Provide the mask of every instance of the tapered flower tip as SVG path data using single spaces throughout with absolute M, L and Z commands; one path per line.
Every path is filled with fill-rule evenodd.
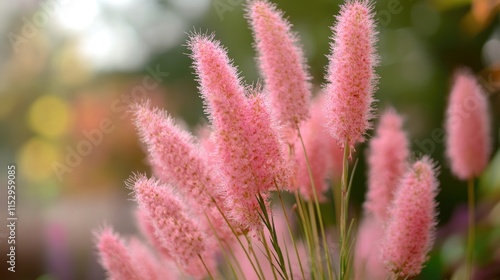
M 402 130 L 403 120 L 394 109 L 390 108 L 384 112 L 376 129 L 376 136 L 371 139 L 369 143 L 368 162 L 369 165 L 367 198 L 364 206 L 368 213 L 373 214 L 380 222 L 384 222 L 387 217 L 387 209 L 393 196 L 399 181 L 405 172 L 409 153 L 409 142 L 404 131 Z
M 111 279 L 134 279 L 139 280 L 141 277 L 132 262 L 132 260 L 127 248 L 122 239 L 116 234 L 109 227 L 105 227 L 104 229 L 97 233 L 95 235 L 101 263 L 108 273 Z
M 255 45 L 259 55 L 258 59 L 260 70 L 265 82 L 265 89 L 270 99 L 273 112 L 281 123 L 288 128 L 295 130 L 298 123 L 307 119 L 309 115 L 308 109 L 311 96 L 311 86 L 309 82 L 309 76 L 306 71 L 306 67 L 304 55 L 301 47 L 300 49 L 297 35 L 293 33 L 291 25 L 284 17 L 283 12 L 277 9 L 275 5 L 263 0 L 250 1 L 248 12 L 248 17 L 252 28 L 255 41 Z
M 352 149 L 356 143 L 365 141 L 364 133 L 371 127 L 370 121 L 373 116 L 372 111 L 373 93 L 376 87 L 377 77 L 373 69 L 378 63 L 378 58 L 375 52 L 376 33 L 374 15 L 371 2 L 354 0 L 344 4 L 337 19 L 337 23 L 332 29 L 334 33 L 329 60 L 328 72 L 326 78 L 328 82 L 325 88 L 328 100 L 324 109 L 327 119 L 326 127 L 332 136 L 343 146 L 346 142 Z
M 156 179 L 149 179 L 143 175 L 137 175 L 127 182 L 134 190 L 137 201 L 141 210 L 147 213 L 155 229 L 154 235 L 157 237 L 166 253 L 170 257 L 189 274 L 197 279 L 201 279 L 207 276 L 207 272 L 200 260 L 202 257 L 210 271 L 215 271 L 215 262 L 211 252 L 207 252 L 207 246 L 208 242 L 206 234 L 200 228 L 199 221 L 192 217 L 186 208 L 186 203 L 167 186 L 160 184 Z
M 190 150 L 185 146 L 193 144 L 193 138 L 190 134 L 175 123 L 173 118 L 164 111 L 157 108 L 152 108 L 149 101 L 141 103 L 135 103 L 130 107 L 134 117 L 135 124 L 142 141 L 147 145 L 148 151 L 151 158 L 151 163 L 154 168 L 162 168 L 154 165 L 165 165 L 164 158 L 167 157 L 173 161 L 171 158 L 178 154 L 186 154 Z M 176 139 L 177 140 L 166 143 L 163 141 Z
M 447 134 L 446 143 L 446 153 L 450 163 L 452 172 L 460 179 L 465 180 L 478 176 L 483 172 L 487 165 L 491 152 L 490 120 L 487 99 L 483 91 L 473 75 L 469 70 L 461 69 L 456 72 L 453 86 L 451 91 L 446 118 L 446 130 Z
M 217 107 L 218 103 L 226 104 L 235 98 L 244 99 L 244 89 L 242 86 L 241 80 L 238 76 L 237 69 L 232 64 L 225 49 L 221 45 L 219 41 L 215 40 L 213 35 L 207 35 L 193 34 L 189 40 L 188 45 L 192 53 L 191 56 L 194 62 L 194 68 L 200 84 L 200 90 L 208 108 L 209 114 L 213 115 L 218 114 Z
M 389 211 L 391 217 L 385 230 L 385 235 L 382 247 L 382 259 L 389 270 L 401 277 L 411 277 L 419 274 L 423 266 L 427 259 L 427 255 L 431 248 L 434 241 L 437 212 L 435 198 L 437 194 L 438 183 L 435 165 L 428 157 L 425 157 L 414 163 L 410 169 L 406 172 L 395 194 L 393 202 Z

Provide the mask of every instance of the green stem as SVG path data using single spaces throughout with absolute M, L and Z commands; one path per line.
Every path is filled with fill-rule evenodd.
M 467 260 L 466 271 L 467 279 L 472 279 L 473 272 L 472 268 L 473 262 L 474 249 L 475 235 L 475 227 L 474 223 L 475 219 L 475 209 L 474 186 L 474 179 L 472 178 L 468 180 L 468 214 L 469 212 L 468 219 L 468 233 L 467 256 Z
M 340 279 L 342 280 L 346 279 L 347 273 L 347 267 L 349 255 L 348 250 L 349 247 L 347 233 L 348 206 L 348 159 L 350 152 L 350 148 L 347 140 L 344 145 L 343 166 L 342 176 L 341 193 L 341 197 L 340 230 Z
M 292 233 L 292 230 L 289 217 L 288 216 L 283 200 L 281 195 L 281 191 L 275 181 L 275 185 L 278 191 L 277 191 L 282 209 L 284 214 L 287 225 L 287 226 L 291 241 L 293 245 L 301 272 L 302 278 L 305 279 L 305 276 L 301 260 L 296 244 L 294 237 Z M 290 266 L 290 270 L 291 272 L 291 268 Z M 293 274 L 292 272 L 292 276 L 293 278 Z
M 213 280 L 214 280 L 214 278 L 211 273 L 210 271 L 203 260 L 203 259 L 200 255 L 199 253 L 198 256 L 203 265 L 206 270 L 208 274 L 210 279 Z
M 276 273 L 275 268 L 273 264 L 274 259 L 273 258 L 270 251 L 265 234 L 264 234 L 263 230 L 260 230 L 259 233 L 260 233 L 261 241 L 264 246 L 270 265 L 273 276 L 275 280 L 277 280 L 278 279 Z
M 306 149 L 300 130 L 299 126 L 297 125 L 298 136 L 301 142 L 302 147 L 304 154 L 309 177 L 311 184 L 313 193 L 315 209 L 318 216 L 320 228 L 322 236 L 324 251 L 327 263 L 327 268 L 329 279 L 333 279 L 333 274 L 331 270 L 330 254 L 326 239 L 326 236 L 321 211 L 319 205 L 318 196 L 316 192 L 316 188 L 309 160 Z

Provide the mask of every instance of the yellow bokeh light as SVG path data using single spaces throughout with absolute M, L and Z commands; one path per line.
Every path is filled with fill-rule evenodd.
M 61 157 L 61 151 L 53 144 L 39 137 L 35 137 L 26 142 L 19 150 L 18 159 L 20 170 L 25 170 L 24 174 L 26 178 L 32 181 L 38 181 L 47 179 L 53 175 L 52 163 L 59 160 Z
M 69 128 L 71 121 L 71 113 L 69 107 L 65 101 L 53 95 L 45 95 L 38 98 L 31 106 L 28 113 L 28 119 L 29 127 L 34 131 L 44 136 L 54 138 L 63 135 Z

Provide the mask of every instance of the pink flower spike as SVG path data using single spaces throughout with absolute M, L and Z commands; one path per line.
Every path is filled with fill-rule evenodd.
M 133 263 L 136 264 L 137 269 L 144 280 L 170 280 L 179 279 L 178 271 L 173 263 L 161 263 L 159 259 L 157 259 L 153 251 L 151 250 L 137 238 L 131 238 L 129 242 L 128 247 Z
M 258 60 L 261 74 L 265 82 L 265 90 L 269 96 L 272 108 L 281 124 L 292 130 L 296 131 L 296 125 L 305 120 L 309 117 L 309 104 L 311 96 L 311 86 L 309 82 L 310 78 L 306 71 L 306 67 L 304 55 L 299 43 L 297 34 L 293 33 L 291 24 L 284 17 L 283 12 L 277 9 L 276 5 L 270 3 L 267 1 L 259 0 L 250 2 L 248 10 L 248 16 L 251 26 L 256 44 L 255 45 L 259 55 Z
M 367 198 L 364 206 L 367 212 L 374 215 L 381 223 L 385 222 L 387 217 L 387 209 L 392 199 L 399 181 L 404 174 L 409 154 L 409 142 L 405 133 L 402 129 L 403 119 L 398 115 L 394 109 L 389 109 L 384 112 L 380 119 L 380 122 L 376 130 L 376 136 L 370 140 L 369 144 L 368 161 L 369 170 L 368 177 L 368 187 Z
M 471 179 L 480 175 L 486 167 L 491 153 L 490 122 L 487 98 L 471 72 L 465 69 L 456 70 L 454 84 L 450 96 L 446 117 L 446 130 L 447 134 L 446 143 L 446 153 L 451 165 L 452 172 L 459 178 L 463 180 Z
M 427 157 L 424 158 L 414 163 L 410 170 L 407 171 L 395 193 L 393 202 L 389 211 L 390 219 L 385 230 L 385 235 L 382 247 L 382 258 L 388 270 L 400 277 L 410 277 L 418 275 L 427 259 L 427 255 L 431 248 L 434 241 L 437 211 L 437 204 L 435 200 L 438 190 L 438 182 L 436 178 L 436 171 L 433 162 Z
M 137 208 L 135 212 L 135 217 L 137 226 L 140 232 L 143 236 L 149 243 L 153 247 L 160 253 L 161 253 L 162 257 L 169 259 L 171 258 L 170 252 L 164 248 L 160 240 L 156 235 L 156 231 L 155 227 L 150 219 L 149 215 L 141 209 Z
M 315 191 L 318 198 L 321 201 L 325 200 L 324 194 L 328 189 L 328 185 L 326 179 L 331 172 L 334 155 L 328 156 L 335 153 L 336 145 L 326 131 L 323 125 L 325 120 L 324 115 L 321 109 L 325 99 L 323 94 L 312 101 L 311 108 L 311 118 L 301 125 L 300 130 L 308 158 L 315 187 Z M 296 175 L 296 185 L 300 191 L 301 195 L 307 200 L 314 201 L 314 195 L 307 165 L 306 158 L 299 138 L 295 144 Z
M 217 230 L 217 234 L 224 240 L 231 241 L 234 236 L 218 208 L 225 210 L 225 202 L 219 190 L 219 183 L 213 174 L 212 169 L 204 160 L 200 149 L 195 145 L 193 136 L 176 125 L 173 119 L 160 110 L 150 108 L 148 103 L 143 104 L 136 104 L 133 108 L 136 124 L 143 142 L 147 144 L 151 164 L 156 175 L 164 182 L 174 184 L 185 197 L 190 197 L 187 201 L 200 218 L 204 231 L 213 233 L 212 226 Z M 210 220 L 205 220 L 206 215 Z
M 241 114 L 245 111 L 241 109 L 246 103 L 245 90 L 237 73 L 237 69 L 232 65 L 225 50 L 218 41 L 214 40 L 213 36 L 193 35 L 189 43 L 189 46 L 192 52 L 191 56 L 194 62 L 194 68 L 200 84 L 199 88 L 204 101 L 209 118 L 215 130 L 225 130 L 234 126 L 233 114 Z
M 380 247 L 384 233 L 383 224 L 371 215 L 367 215 L 362 221 L 359 227 L 357 236 L 354 257 L 354 265 L 355 279 L 360 280 L 366 279 L 379 280 L 385 280 L 387 272 L 384 264 L 380 258 Z
M 137 269 L 137 265 L 133 263 L 127 248 L 121 238 L 116 234 L 110 228 L 106 227 L 100 232 L 96 234 L 97 240 L 97 247 L 99 251 L 100 259 L 101 263 L 108 273 L 110 279 L 127 279 L 136 280 L 143 279 L 141 274 Z
M 254 210 L 258 209 L 258 204 L 255 198 L 260 194 L 265 198 L 269 190 L 274 187 L 274 181 L 281 185 L 288 180 L 287 166 L 282 145 L 276 127 L 273 123 L 266 104 L 260 96 L 247 97 L 234 68 L 231 64 L 224 49 L 210 37 L 195 35 L 190 42 L 195 69 L 199 78 L 201 91 L 214 129 L 215 151 L 218 160 L 217 165 L 221 173 L 222 187 L 225 193 L 230 211 L 230 218 L 240 224 L 243 230 L 261 228 L 262 224 L 258 213 Z
M 370 2 L 362 0 L 352 0 L 342 5 L 340 13 L 337 17 L 337 24 L 332 28 L 334 42 L 331 43 L 331 53 L 329 57 L 328 73 L 326 78 L 328 82 L 325 88 L 328 100 L 324 108 L 327 119 L 326 128 L 342 147 L 347 143 L 352 150 L 355 144 L 365 140 L 364 133 L 371 126 L 373 94 L 376 87 L 377 77 L 373 69 L 378 63 L 378 58 L 375 52 L 376 34 L 374 16 Z
M 146 212 L 155 228 L 155 234 L 162 246 L 168 253 L 173 260 L 189 274 L 198 279 L 204 278 L 208 274 L 203 264 L 200 260 L 200 255 L 211 271 L 215 271 L 215 261 L 208 250 L 209 244 L 206 236 L 196 220 L 189 215 L 183 201 L 176 195 L 172 191 L 168 186 L 162 185 L 157 181 L 153 179 L 149 179 L 142 175 L 138 175 L 128 183 L 134 186 L 133 187 L 137 201 L 141 210 Z

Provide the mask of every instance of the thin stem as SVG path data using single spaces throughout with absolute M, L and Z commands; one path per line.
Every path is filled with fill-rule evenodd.
M 302 276 L 302 279 L 305 279 L 305 276 L 301 260 L 296 244 L 295 240 L 293 236 L 290 221 L 286 210 L 284 204 L 281 194 L 281 192 L 278 186 L 275 181 L 275 183 L 276 187 L 278 191 L 277 190 L 278 195 L 281 205 L 285 218 L 287 225 L 287 226 L 291 241 L 294 247 L 296 254 L 298 262 Z M 291 267 L 290 270 L 291 272 Z
M 309 160 L 306 149 L 300 130 L 299 126 L 297 125 L 298 136 L 301 142 L 301 143 L 305 158 L 310 181 L 311 183 L 316 211 L 319 221 L 320 228 L 322 236 L 324 251 L 327 263 L 327 268 L 329 279 L 333 278 L 333 274 L 331 269 L 330 254 L 326 239 L 326 236 L 321 211 L 319 205 L 318 197 L 316 192 L 316 188 Z
M 469 212 L 468 219 L 468 233 L 467 256 L 467 260 L 466 271 L 467 279 L 472 279 L 473 271 L 472 267 L 473 263 L 474 248 L 475 236 L 475 209 L 474 186 L 474 178 L 470 178 L 468 181 L 468 214 Z
M 236 239 L 240 245 L 249 261 L 252 267 L 256 273 L 259 279 L 259 280 L 263 280 L 263 274 L 261 268 L 260 270 L 257 270 L 249 254 L 239 238 L 239 236 L 236 232 L 232 225 L 219 206 L 215 201 L 213 197 L 211 197 L 211 198 L 218 210 L 221 214 L 225 221 L 228 225 Z M 261 275 L 259 275 L 259 271 L 261 272 Z
M 259 232 L 261 237 L 261 241 L 264 246 L 268 259 L 270 264 L 271 270 L 273 274 L 274 279 L 278 280 L 276 273 L 275 268 L 273 265 L 273 258 L 270 251 L 267 241 L 267 240 L 263 231 L 264 230 L 260 230 Z
M 248 235 L 245 235 L 245 237 L 247 240 L 249 250 L 250 254 L 252 254 L 253 255 L 257 265 L 258 271 L 253 267 L 256 272 L 260 272 L 261 276 L 262 274 L 262 279 L 265 279 L 265 276 L 259 261 L 257 256 L 254 250 L 253 251 L 253 246 L 252 246 L 250 238 L 249 239 Z
M 310 236 L 312 235 L 311 230 L 311 225 L 308 219 L 303 206 L 302 201 L 297 191 L 293 194 L 295 194 L 295 198 L 297 203 L 300 219 L 301 219 L 303 228 L 305 235 L 308 247 L 309 254 L 311 262 L 311 270 L 314 276 L 314 279 L 319 279 L 319 277 L 316 266 L 315 261 L 314 245 L 312 241 Z
M 238 278 L 238 275 L 235 270 L 231 260 L 230 259 L 227 254 L 226 249 L 228 250 L 231 255 L 235 261 L 237 267 L 241 273 L 241 274 L 246 280 L 246 277 L 243 272 L 239 263 L 239 262 L 234 255 L 233 251 L 231 249 L 227 249 L 221 240 L 217 232 L 212 223 L 208 217 L 208 216 L 205 211 L 204 213 L 206 218 L 221 248 L 221 252 L 222 252 L 224 258 L 228 264 L 236 279 Z
M 340 279 L 342 280 L 346 279 L 347 271 L 346 272 L 348 261 L 348 247 L 349 249 L 347 232 L 348 206 L 348 159 L 350 152 L 350 148 L 347 140 L 344 145 L 343 166 L 342 177 L 341 194 L 341 198 L 340 231 Z
M 210 271 L 203 260 L 203 259 L 200 255 L 199 253 L 198 256 L 207 272 L 211 280 L 214 280 L 214 278 L 211 273 Z
M 310 200 L 308 201 L 307 202 L 308 208 L 308 212 L 310 217 L 313 234 L 314 245 L 316 249 L 315 250 L 315 259 L 319 261 L 317 262 L 320 275 L 321 275 L 321 279 L 324 279 L 324 271 L 322 262 L 321 251 L 319 240 L 318 228 L 317 226 L 315 214 L 313 206 L 313 204 Z

